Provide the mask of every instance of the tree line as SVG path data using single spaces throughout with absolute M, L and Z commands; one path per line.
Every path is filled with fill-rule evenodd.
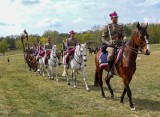
M 61 48 L 62 41 L 66 39 L 70 35 L 67 33 L 60 33 L 56 31 L 48 30 L 47 32 L 46 30 L 42 36 L 36 35 L 38 34 L 32 35 L 34 34 L 29 34 L 29 43 L 32 44 L 37 44 L 40 40 L 43 44 L 47 43 L 47 39 L 49 36 L 51 40 L 54 45 L 55 43 L 60 50 Z M 80 42 L 81 43 L 87 43 L 89 47 L 90 46 L 95 47 L 95 46 L 99 46 L 101 45 L 101 41 L 102 29 L 101 27 L 100 29 L 90 30 L 78 33 L 75 34 L 75 36 Z M 12 36 L 0 37 L 0 53 L 4 53 L 9 49 L 18 49 L 22 50 L 21 35 L 14 35 L 16 36 Z M 148 27 L 149 39 L 149 43 L 153 44 L 160 43 L 160 24 L 149 24 Z M 131 23 L 123 25 L 124 27 L 125 32 L 128 39 L 130 39 L 134 30 L 136 29 L 136 24 L 138 23 Z

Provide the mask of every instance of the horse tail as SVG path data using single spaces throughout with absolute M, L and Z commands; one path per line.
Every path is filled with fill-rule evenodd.
M 96 69 L 95 73 L 94 86 L 96 87 L 100 86 L 99 85 L 98 73 Z

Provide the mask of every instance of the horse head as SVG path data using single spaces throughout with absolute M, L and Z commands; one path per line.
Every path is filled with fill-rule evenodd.
M 52 46 L 51 55 L 54 59 L 55 58 L 57 57 L 57 49 L 56 45 L 54 45 Z
M 76 50 L 75 50 L 78 56 L 82 57 L 85 63 L 87 60 L 87 58 L 86 47 L 85 48 L 86 43 L 84 44 L 78 44 L 80 45 L 76 46 Z
M 136 38 L 135 43 L 138 48 L 139 46 L 139 50 L 146 55 L 150 55 L 151 52 L 148 40 L 149 36 L 147 32 L 148 23 L 145 25 L 140 25 L 138 21 L 137 26 L 137 30 L 135 36 L 136 37 L 135 40 Z

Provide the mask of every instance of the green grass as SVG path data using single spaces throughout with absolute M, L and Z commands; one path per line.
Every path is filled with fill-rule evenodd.
M 56 80 L 50 80 L 46 77 L 43 77 L 38 74 L 29 71 L 27 67 L 24 63 L 22 52 L 18 52 L 11 51 L 8 52 L 10 60 L 10 65 L 7 64 L 6 56 L 0 56 L 0 116 L 21 117 L 29 116 L 36 117 L 158 117 L 160 114 L 160 80 L 159 82 L 160 74 L 160 50 L 159 52 L 160 43 L 155 45 L 151 45 L 152 52 L 150 56 L 138 55 L 141 59 L 137 61 L 137 69 L 135 73 L 131 82 L 130 87 L 132 92 L 133 102 L 135 104 L 136 110 L 135 112 L 130 111 L 128 97 L 126 96 L 123 105 L 119 102 L 121 94 L 123 90 L 123 84 L 121 78 L 116 76 L 111 80 L 111 84 L 115 94 L 115 99 L 109 99 L 111 98 L 104 99 L 101 95 L 101 91 L 99 87 L 93 87 L 95 66 L 94 63 L 94 56 L 88 56 L 87 67 L 87 78 L 91 91 L 87 92 L 85 89 L 84 83 L 82 79 L 81 74 L 78 74 L 77 79 L 77 88 L 75 89 L 71 86 L 67 85 L 66 79 L 63 77 L 61 77 L 62 71 L 62 66 L 60 66 L 59 75 L 59 82 L 56 82 Z M 109 93 L 104 81 L 104 88 L 106 96 L 109 97 Z M 105 76 L 105 73 L 102 75 Z

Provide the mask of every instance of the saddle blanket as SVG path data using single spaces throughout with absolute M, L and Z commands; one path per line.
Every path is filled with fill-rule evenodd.
M 99 67 L 103 67 L 108 65 L 108 61 L 107 60 L 108 53 L 107 52 L 105 53 L 101 53 L 101 54 L 99 58 Z

